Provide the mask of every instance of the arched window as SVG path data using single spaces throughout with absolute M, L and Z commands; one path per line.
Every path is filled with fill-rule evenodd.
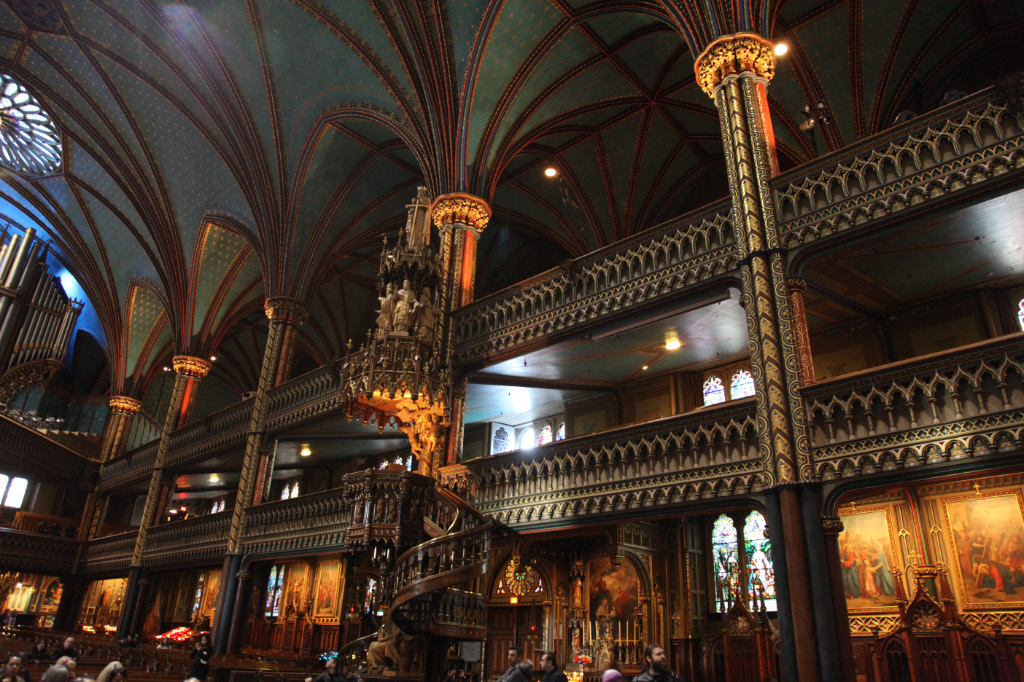
M 191 620 L 195 620 L 198 611 L 201 603 L 206 573 L 205 572 L 201 572 L 198 577 L 197 585 L 194 597 L 194 601 L 191 613 Z
M 367 579 L 366 588 L 363 603 L 363 611 L 368 614 L 373 612 L 375 606 L 376 600 L 377 580 L 371 577 Z
M 535 430 L 531 427 L 527 427 L 520 436 L 519 445 L 519 449 L 529 449 L 535 447 L 537 443 L 536 434 Z
M 737 399 L 754 395 L 755 391 L 754 381 L 750 371 L 746 369 L 738 369 L 732 377 L 730 387 L 730 395 L 731 399 Z
M 543 598 L 545 591 L 543 579 L 536 567 L 529 564 L 523 565 L 519 556 L 515 554 L 506 564 L 494 587 L 493 596 L 498 597 L 515 597 L 519 599 L 529 599 L 532 595 L 536 598 Z
M 721 514 L 714 523 L 712 529 L 712 546 L 714 565 L 716 606 L 718 611 L 724 612 L 729 604 L 729 592 L 738 568 L 739 557 L 737 531 L 733 520 L 725 514 Z
M 546 425 L 540 432 L 538 439 L 538 445 L 543 445 L 552 442 L 552 429 L 550 425 Z
M 770 554 L 771 548 L 766 519 L 760 511 L 754 510 L 747 515 L 744 524 L 744 544 L 747 566 L 749 595 L 758 599 L 756 603 L 760 606 L 760 594 L 764 595 L 765 609 L 772 611 L 777 610 L 774 570 Z
M 281 588 L 285 570 L 283 566 L 274 566 L 271 571 L 267 586 L 267 596 L 265 608 L 265 615 L 268 617 L 275 617 L 279 615 L 280 611 L 280 606 Z
M 561 422 L 558 427 L 555 439 L 556 441 L 560 441 L 565 439 L 565 423 Z
M 724 402 L 725 396 L 724 386 L 720 378 L 716 376 L 709 376 L 705 381 L 703 385 L 704 406 L 708 406 Z
M 1024 299 L 1022 299 L 1018 305 L 1017 315 L 1018 321 L 1022 331 L 1024 331 Z
M 508 451 L 513 448 L 509 432 L 506 428 L 500 426 L 493 432 L 492 443 L 492 454 L 500 454 Z

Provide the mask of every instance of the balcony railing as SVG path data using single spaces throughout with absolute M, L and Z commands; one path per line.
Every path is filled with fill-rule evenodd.
M 0 562 L 5 570 L 38 573 L 49 575 L 65 575 L 73 571 L 79 544 L 76 540 L 0 527 Z
M 509 525 L 546 525 L 567 518 L 607 516 L 645 508 L 677 504 L 681 502 L 756 492 L 764 480 L 756 436 L 753 399 L 743 399 L 719 406 L 541 446 L 529 451 L 516 451 L 444 468 L 441 479 L 447 486 L 457 490 L 478 509 Z
M 215 514 L 162 524 L 149 529 L 142 561 L 144 565 L 170 565 L 222 558 L 226 550 L 232 512 L 229 510 Z
M 96 539 L 84 544 L 79 565 L 79 570 L 89 574 L 125 572 L 128 570 L 137 535 L 137 530 Z
M 43 480 L 63 485 L 70 483 L 75 485 L 87 478 L 89 473 L 96 470 L 98 463 L 85 458 L 34 429 L 18 423 L 5 416 L 0 416 L 0 456 L 6 461 L 18 461 L 19 472 L 32 476 L 36 480 Z
M 1024 418 L 1024 334 L 1019 333 L 949 351 L 859 372 L 810 386 L 802 391 L 812 428 L 812 441 L 815 475 L 824 480 L 952 461 L 1020 449 Z
M 1024 123 L 1020 114 L 1013 112 L 1003 91 L 990 88 L 875 135 L 860 142 L 781 175 L 772 182 L 778 219 L 785 245 L 791 247 L 862 226 L 930 202 L 940 201 L 969 188 L 974 194 L 986 183 L 997 187 L 1005 174 L 1024 167 Z

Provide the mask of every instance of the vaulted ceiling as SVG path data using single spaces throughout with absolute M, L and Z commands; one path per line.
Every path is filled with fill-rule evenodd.
M 727 195 L 717 111 L 694 81 L 693 54 L 717 33 L 754 28 L 790 45 L 769 90 L 781 164 L 786 169 L 888 127 L 903 110 L 922 112 L 935 107 L 951 87 L 970 92 L 1022 63 L 1015 40 L 1024 28 L 1024 5 L 1016 0 L 793 0 L 789 1 L 599 0 L 5 0 L 0 5 L 0 65 L 39 97 L 63 133 L 65 159 L 57 175 L 34 179 L 7 172 L 0 179 L 0 211 L 13 223 L 42 230 L 84 289 L 98 316 L 109 352 L 113 391 L 143 393 L 171 352 L 231 356 L 215 368 L 211 395 L 231 396 L 255 386 L 265 332 L 263 298 L 290 294 L 310 302 L 312 316 L 301 332 L 301 367 L 340 354 L 348 337 L 361 337 L 370 319 L 379 244 L 398 230 L 418 183 L 435 194 L 466 190 L 492 202 L 495 214 L 480 243 L 478 296 Z M 805 105 L 821 104 L 829 123 L 801 132 Z M 561 172 L 554 180 L 541 172 L 551 164 Z

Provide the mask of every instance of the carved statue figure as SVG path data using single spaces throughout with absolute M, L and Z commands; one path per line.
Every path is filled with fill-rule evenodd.
M 418 327 L 417 338 L 421 341 L 428 344 L 432 343 L 434 338 L 436 325 L 440 315 L 441 308 L 432 304 L 430 297 L 430 288 L 425 288 L 418 301 L 415 305 L 415 319 Z
M 378 331 L 378 338 L 386 338 L 388 332 L 394 330 L 395 301 L 394 284 L 389 282 L 387 285 L 385 296 L 378 298 L 381 306 L 377 319 Z
M 408 212 L 406 231 L 407 235 L 407 246 L 411 249 L 423 249 L 430 245 L 430 218 L 429 213 L 430 199 L 426 187 L 420 186 L 413 203 L 407 206 Z
M 397 292 L 395 302 L 393 328 L 395 332 L 408 333 L 413 321 L 413 314 L 416 302 L 416 295 L 409 280 L 404 280 L 403 287 Z
M 377 640 L 369 645 L 367 652 L 367 666 L 370 672 L 396 671 L 403 672 L 411 672 L 416 668 L 417 660 L 417 638 L 403 633 L 393 623 L 388 623 L 379 631 Z

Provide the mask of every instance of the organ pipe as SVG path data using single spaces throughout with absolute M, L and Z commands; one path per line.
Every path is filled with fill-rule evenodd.
M 44 360 L 64 361 L 73 330 L 83 306 L 81 301 L 69 299 L 61 285 L 59 278 L 49 273 L 46 263 L 46 247 L 35 238 L 35 231 L 29 228 L 23 236 L 13 235 L 0 248 L 0 361 L 4 370 L 23 363 Z

